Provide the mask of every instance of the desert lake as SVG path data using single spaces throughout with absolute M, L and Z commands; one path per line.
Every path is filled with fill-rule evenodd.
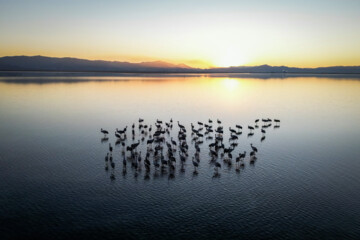
M 143 239 L 156 236 L 156 239 L 269 239 L 360 239 L 360 75 L 226 74 L 71 74 L 13 73 L 0 78 L 0 227 L 4 238 L 38 238 L 64 239 L 73 236 L 90 238 Z M 189 158 L 182 173 L 177 162 L 174 177 L 170 178 L 152 169 L 146 179 L 144 169 L 136 175 L 129 169 L 125 175 L 122 170 L 121 145 L 116 145 L 115 130 L 137 123 L 139 118 L 154 126 L 156 119 L 164 121 L 174 120 L 173 137 L 177 136 L 177 120 L 189 130 L 192 123 L 221 120 L 225 130 L 238 124 L 244 126 L 233 155 L 244 151 L 251 152 L 250 142 L 259 149 L 256 162 L 252 165 L 245 158 L 245 167 L 238 171 L 233 167 L 221 167 L 219 177 L 213 178 L 214 168 L 209 162 L 208 146 L 211 140 L 204 139 L 201 149 L 198 173 L 194 174 L 191 159 L 194 149 L 188 132 Z M 263 118 L 281 119 L 280 128 L 267 127 L 264 141 L 259 128 L 249 137 L 247 125 L 254 125 L 254 120 Z M 104 159 L 110 142 L 114 146 L 115 180 L 110 180 L 110 171 L 106 171 Z M 108 140 L 104 140 L 100 128 L 109 130 Z M 147 145 L 145 141 L 140 143 L 139 149 L 145 154 Z M 223 137 L 227 141 L 229 134 L 227 130 Z M 129 137 L 126 144 L 134 143 Z

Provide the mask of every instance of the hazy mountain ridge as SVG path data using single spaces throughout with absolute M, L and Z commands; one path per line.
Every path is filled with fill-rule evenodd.
M 178 65 L 160 61 L 148 62 L 134 63 L 114 61 L 92 60 L 64 57 L 66 58 L 58 58 L 39 56 L 15 56 L 11 57 L 4 57 L 0 58 L 0 70 L 5 71 L 5 70 L 16 71 L 145 71 L 149 69 L 158 68 L 170 69 L 177 68 L 191 68 L 185 65 Z
M 342 74 L 347 73 L 356 74 L 360 73 L 360 66 L 333 66 L 329 67 L 307 68 L 301 68 L 282 66 L 277 66 L 261 65 L 259 66 L 243 66 L 237 67 L 221 68 L 217 68 L 209 69 L 209 72 L 220 72 L 224 71 L 230 73 L 312 73 L 316 74 L 331 73 L 340 73 Z
M 192 68 L 184 64 L 174 64 L 162 61 L 134 63 L 114 61 L 94 60 L 90 60 L 66 57 L 64 58 L 58 58 L 39 56 L 9 56 L 0 58 L 0 71 L 49 71 L 100 72 L 155 72 L 160 72 L 168 73 L 172 72 L 177 73 L 312 73 L 316 74 L 327 73 L 338 73 L 342 74 L 347 73 L 360 73 L 360 66 L 339 66 L 312 68 L 299 68 L 283 66 L 271 66 L 267 65 L 253 66 L 243 66 L 223 68 L 216 68 L 204 69 Z

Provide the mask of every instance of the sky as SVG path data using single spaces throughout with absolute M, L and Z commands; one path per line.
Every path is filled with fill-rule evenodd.
M 181 63 L 200 68 L 267 64 L 275 66 L 283 65 L 297 67 L 349 66 L 360 65 L 360 0 L 303 0 L 299 1 L 271 0 L 255 0 L 251 1 L 233 0 L 180 0 L 135 0 L 131 1 L 113 0 L 102 1 L 82 0 L 0 0 L 0 56 L 29 55 L 39 55 L 55 57 L 72 57 L 90 59 L 137 62 L 162 60 L 173 63 Z

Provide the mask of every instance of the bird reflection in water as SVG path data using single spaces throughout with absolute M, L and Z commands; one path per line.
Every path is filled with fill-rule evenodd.
M 138 124 L 133 123 L 131 129 L 131 143 L 127 139 L 127 126 L 122 129 L 116 129 L 115 134 L 116 139 L 115 144 L 115 148 L 109 143 L 109 151 L 105 157 L 105 170 L 109 172 L 109 165 L 111 168 L 110 180 L 115 180 L 115 158 L 113 158 L 113 152 L 115 157 L 122 156 L 122 176 L 126 176 L 128 162 L 136 180 L 143 171 L 144 166 L 143 180 L 155 179 L 161 177 L 167 177 L 168 181 L 176 178 L 176 168 L 179 167 L 178 174 L 184 174 L 186 170 L 186 163 L 189 157 L 189 149 L 194 149 L 194 154 L 191 158 L 193 167 L 192 178 L 196 177 L 199 173 L 197 169 L 201 167 L 200 160 L 200 152 L 205 150 L 208 144 L 209 164 L 214 166 L 213 178 L 219 178 L 222 165 L 219 161 L 220 159 L 226 167 L 225 170 L 228 173 L 232 172 L 233 160 L 233 154 L 239 145 L 237 142 L 242 132 L 242 125 L 235 125 L 235 128 L 228 127 L 230 137 L 225 142 L 224 137 L 224 128 L 220 120 L 214 121 L 210 119 L 205 123 L 198 121 L 194 124 L 192 122 L 190 131 L 178 121 L 176 126 L 171 118 L 169 122 L 164 122 L 158 119 L 152 125 L 146 125 L 144 119 L 139 118 Z M 259 142 L 263 142 L 267 133 L 266 129 L 272 126 L 272 122 L 274 122 L 274 129 L 280 128 L 280 120 L 276 119 L 265 118 L 261 119 L 256 119 L 254 127 L 248 124 L 249 131 L 247 135 L 248 138 L 254 136 L 257 131 L 261 132 L 262 137 Z M 241 169 L 245 169 L 245 161 L 253 166 L 257 159 L 256 155 L 259 150 L 250 142 L 250 157 L 246 160 L 246 151 L 241 151 L 235 155 L 235 170 L 238 174 Z M 107 130 L 101 128 L 101 133 L 105 135 L 101 140 L 101 144 L 109 141 Z M 172 136 L 174 128 L 177 128 L 177 139 Z M 143 158 L 140 150 L 145 150 L 145 157 Z M 115 150 L 120 148 L 120 154 Z

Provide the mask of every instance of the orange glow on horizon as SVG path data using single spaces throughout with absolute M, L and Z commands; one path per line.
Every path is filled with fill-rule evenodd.
M 360 31 L 356 31 L 356 23 L 360 22 L 360 16 L 358 12 L 360 1 L 334 1 L 318 0 L 303 4 L 298 1 L 274 1 L 270 2 L 246 1 L 211 1 L 207 4 L 190 1 L 147 1 L 136 2 L 128 1 L 110 1 L 105 4 L 95 1 L 52 1 L 48 2 L 20 0 L 18 1 L 2 1 L 0 9 L 0 29 L 1 35 L 0 56 L 8 56 L 25 55 L 30 56 L 39 55 L 53 57 L 71 57 L 94 60 L 123 61 L 130 62 L 163 61 L 175 64 L 185 64 L 195 68 L 224 67 L 245 65 L 249 66 L 262 65 L 298 67 L 353 66 L 360 66 Z

